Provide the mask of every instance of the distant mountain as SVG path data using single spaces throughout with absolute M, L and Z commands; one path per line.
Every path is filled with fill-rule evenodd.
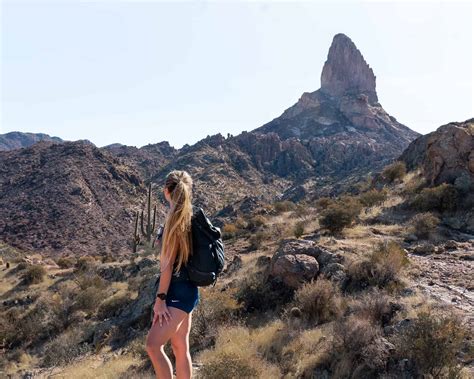
M 376 171 L 398 156 L 419 135 L 387 114 L 378 101 L 373 72 L 348 36 L 339 34 L 334 37 L 321 77 L 321 88 L 315 92 L 303 94 L 298 102 L 272 121 L 254 130 L 225 138 L 220 133 L 206 137 L 194 144 L 175 149 L 166 141 L 137 148 L 120 144 L 114 144 L 99 148 L 85 142 L 39 142 L 27 148 L 0 153 L 0 238 L 13 246 L 55 252 L 121 252 L 129 246 L 134 213 L 145 201 L 145 182 L 151 179 L 154 184 L 154 195 L 162 197 L 162 189 L 167 173 L 174 169 L 188 170 L 194 181 L 194 202 L 204 207 L 209 215 L 228 215 L 279 199 L 310 200 L 323 195 L 334 195 L 349 189 L 372 171 Z M 159 211 L 162 216 L 166 209 L 160 206 Z
M 342 177 L 357 169 L 377 170 L 384 166 L 388 161 L 396 157 L 407 147 L 409 143 L 420 135 L 399 122 L 385 111 L 378 101 L 376 90 L 374 73 L 352 41 L 343 34 L 337 34 L 334 38 L 321 74 L 321 89 L 311 93 L 304 93 L 296 104 L 289 108 L 279 117 L 251 132 L 256 133 L 276 133 L 279 138 L 278 147 L 273 143 L 273 153 L 265 160 L 274 162 L 273 168 L 281 174 L 293 174 L 303 179 L 315 175 L 322 176 L 327 175 Z M 295 165 L 299 166 L 303 170 L 295 170 Z M 281 164 L 282 160 L 289 164 Z
M 37 133 L 19 132 L 15 131 L 4 134 L 0 134 L 0 151 L 7 151 L 31 146 L 35 143 L 41 141 L 47 141 L 59 143 L 65 142 L 61 138 L 57 137 L 52 137 L 46 134 L 42 133 Z

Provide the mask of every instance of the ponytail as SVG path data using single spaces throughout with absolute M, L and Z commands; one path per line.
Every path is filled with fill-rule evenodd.
M 192 180 L 190 176 L 186 171 L 174 170 L 168 174 L 165 185 L 170 193 L 172 204 L 166 218 L 163 235 L 162 251 L 162 255 L 168 265 L 170 258 L 174 256 L 177 263 L 176 272 L 179 271 L 182 265 L 186 264 L 192 252 L 191 220 L 192 214 Z

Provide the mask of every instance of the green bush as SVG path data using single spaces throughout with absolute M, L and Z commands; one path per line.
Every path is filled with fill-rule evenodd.
M 46 270 L 43 266 L 39 265 L 30 265 L 23 274 L 22 277 L 24 284 L 28 285 L 41 283 L 43 281 L 46 274 Z
M 362 204 L 358 200 L 348 196 L 345 196 L 338 200 L 337 203 L 330 203 L 327 208 L 323 210 L 319 219 L 320 225 L 324 228 L 328 229 L 331 233 L 336 233 L 351 225 L 359 214 L 362 208 Z
M 415 209 L 421 211 L 437 211 L 441 212 L 448 211 L 452 211 L 456 209 L 459 201 L 459 197 L 457 189 L 451 184 L 444 183 L 436 187 L 425 188 L 418 194 L 414 198 L 411 203 L 411 206 Z
M 467 331 L 460 321 L 456 317 L 450 316 L 436 315 L 431 311 L 419 312 L 418 317 L 399 335 L 395 337 L 395 343 L 398 355 L 400 359 L 409 359 L 415 363 L 418 373 L 417 377 L 424 377 L 424 375 L 430 375 L 435 378 L 446 377 L 457 377 L 461 369 L 456 357 L 462 346 L 464 338 L 467 336 Z
M 397 161 L 385 167 L 382 173 L 383 178 L 389 183 L 393 183 L 396 180 L 401 180 L 406 174 L 406 167 L 405 163 L 400 161 Z
M 298 221 L 295 225 L 293 229 L 293 233 L 296 238 L 299 238 L 304 234 L 305 230 L 305 222 L 303 221 Z

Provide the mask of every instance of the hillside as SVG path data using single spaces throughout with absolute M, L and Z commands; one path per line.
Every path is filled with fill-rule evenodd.
M 130 249 L 129 242 L 132 235 L 134 210 L 140 209 L 142 197 L 146 192 L 142 180 L 136 171 L 125 165 L 117 158 L 89 144 L 81 142 L 66 142 L 59 144 L 48 142 L 39 142 L 30 147 L 6 152 L 0 152 L 0 223 L 1 239 L 11 245 L 27 251 L 38 251 L 57 254 L 64 253 L 84 254 L 97 253 L 101 254 L 122 252 Z

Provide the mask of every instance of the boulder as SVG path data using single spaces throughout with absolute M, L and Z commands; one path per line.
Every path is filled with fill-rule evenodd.
M 314 257 L 304 254 L 281 254 L 272 263 L 270 275 L 281 278 L 284 283 L 289 287 L 297 289 L 304 281 L 308 281 L 317 276 L 319 269 L 319 265 L 317 261 Z

